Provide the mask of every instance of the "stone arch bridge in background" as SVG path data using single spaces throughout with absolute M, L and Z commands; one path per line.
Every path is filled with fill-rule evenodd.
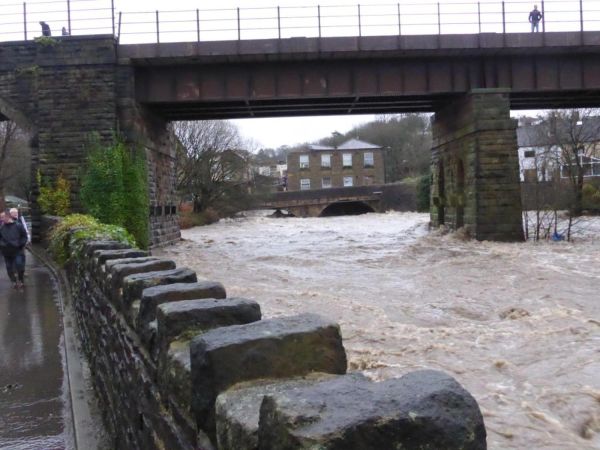
M 415 211 L 415 190 L 413 185 L 396 184 L 394 185 L 380 185 L 360 186 L 320 189 L 280 192 L 270 195 L 259 207 L 267 209 L 284 210 L 296 217 L 322 217 L 330 215 L 350 215 L 371 212 L 384 212 L 390 209 L 402 211 Z

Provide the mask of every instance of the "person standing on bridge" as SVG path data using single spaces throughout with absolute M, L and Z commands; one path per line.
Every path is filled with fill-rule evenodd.
M 43 21 L 40 21 L 39 24 L 41 25 L 42 29 L 42 35 L 45 36 L 50 37 L 51 35 L 51 31 L 49 25 Z
M 541 13 L 538 9 L 538 5 L 534 5 L 534 9 L 530 12 L 529 17 L 529 22 L 531 23 L 532 33 L 536 31 L 539 32 L 539 23 L 542 19 L 543 17 Z
M 3 255 L 6 266 L 7 273 L 15 289 L 19 286 L 24 289 L 24 283 L 25 261 L 24 249 L 27 242 L 27 233 L 21 224 L 14 221 L 9 211 L 2 212 L 2 220 L 3 224 L 0 228 L 0 252 Z M 17 274 L 15 277 L 15 267 Z M 17 275 L 18 277 L 18 283 L 17 285 Z

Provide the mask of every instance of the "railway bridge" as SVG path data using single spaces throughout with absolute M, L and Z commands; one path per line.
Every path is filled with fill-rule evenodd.
M 84 160 L 83 143 L 87 134 L 95 130 L 107 141 L 116 128 L 124 133 L 129 143 L 145 147 L 147 157 L 150 200 L 151 243 L 156 246 L 175 241 L 179 235 L 175 189 L 174 141 L 170 125 L 172 121 L 342 114 L 434 112 L 434 141 L 432 151 L 432 225 L 467 226 L 476 239 L 523 240 L 516 133 L 516 123 L 510 117 L 510 110 L 600 106 L 600 32 L 579 32 L 333 37 L 120 45 L 113 35 L 56 38 L 53 42 L 18 41 L 0 43 L 0 119 L 11 118 L 29 133 L 33 157 L 32 175 L 39 173 L 52 180 L 61 174 L 71 179 L 73 209 L 78 210 L 78 175 Z M 38 191 L 34 185 L 34 232 L 39 223 L 35 213 Z

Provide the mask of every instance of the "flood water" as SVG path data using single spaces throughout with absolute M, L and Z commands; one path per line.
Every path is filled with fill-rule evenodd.
M 68 425 L 67 407 L 61 320 L 57 286 L 49 271 L 32 254 L 27 253 L 26 286 L 24 292 L 11 289 L 2 257 L 0 264 L 0 448 L 4 450 L 60 450 L 73 448 Z
M 230 297 L 239 296 L 257 300 L 267 318 L 313 311 L 340 322 L 351 370 L 360 371 L 375 380 L 389 379 L 419 369 L 437 369 L 451 374 L 475 396 L 482 410 L 488 434 L 489 450 L 519 449 L 583 450 L 600 449 L 600 234 L 600 226 L 588 228 L 587 237 L 576 243 L 540 243 L 502 244 L 464 240 L 457 234 L 428 234 L 428 214 L 390 213 L 348 217 L 293 219 L 271 219 L 263 217 L 224 221 L 210 226 L 184 231 L 182 245 L 157 252 L 197 271 L 199 278 L 223 282 Z

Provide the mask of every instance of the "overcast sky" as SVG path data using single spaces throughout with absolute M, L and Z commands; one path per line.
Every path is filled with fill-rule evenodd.
M 121 43 L 154 42 L 156 38 L 156 10 L 159 10 L 161 42 L 194 41 L 197 37 L 196 9 L 200 10 L 201 40 L 222 40 L 237 39 L 237 7 L 241 8 L 242 39 L 276 38 L 278 34 L 277 5 L 281 6 L 280 18 L 282 38 L 301 36 L 318 36 L 317 4 L 321 6 L 322 36 L 347 36 L 358 35 L 358 2 L 361 9 L 362 35 L 389 35 L 398 33 L 398 2 L 382 0 L 221 0 L 217 1 L 195 0 L 114 0 L 116 12 L 122 11 Z M 234 120 L 244 133 L 265 148 L 311 141 L 327 136 L 333 131 L 346 132 L 356 125 L 374 119 L 366 116 L 340 116 Z M 478 14 L 478 2 L 471 0 L 439 0 L 442 34 L 479 32 L 478 17 L 483 23 L 481 32 L 502 32 L 502 1 L 482 0 Z M 111 0 L 71 0 L 71 15 L 72 35 L 112 33 Z M 400 2 L 402 34 L 436 34 L 438 30 L 438 2 L 409 0 Z M 40 35 L 39 20 L 47 21 L 56 36 L 67 23 L 66 0 L 28 0 L 27 5 L 27 39 Z M 545 19 L 546 31 L 579 30 L 579 0 L 545 1 Z M 0 0 L 0 41 L 23 40 L 23 1 Z M 529 32 L 528 14 L 535 2 L 520 2 L 506 1 L 505 6 L 505 19 L 507 32 Z M 583 0 L 586 30 L 600 30 L 600 0 Z

